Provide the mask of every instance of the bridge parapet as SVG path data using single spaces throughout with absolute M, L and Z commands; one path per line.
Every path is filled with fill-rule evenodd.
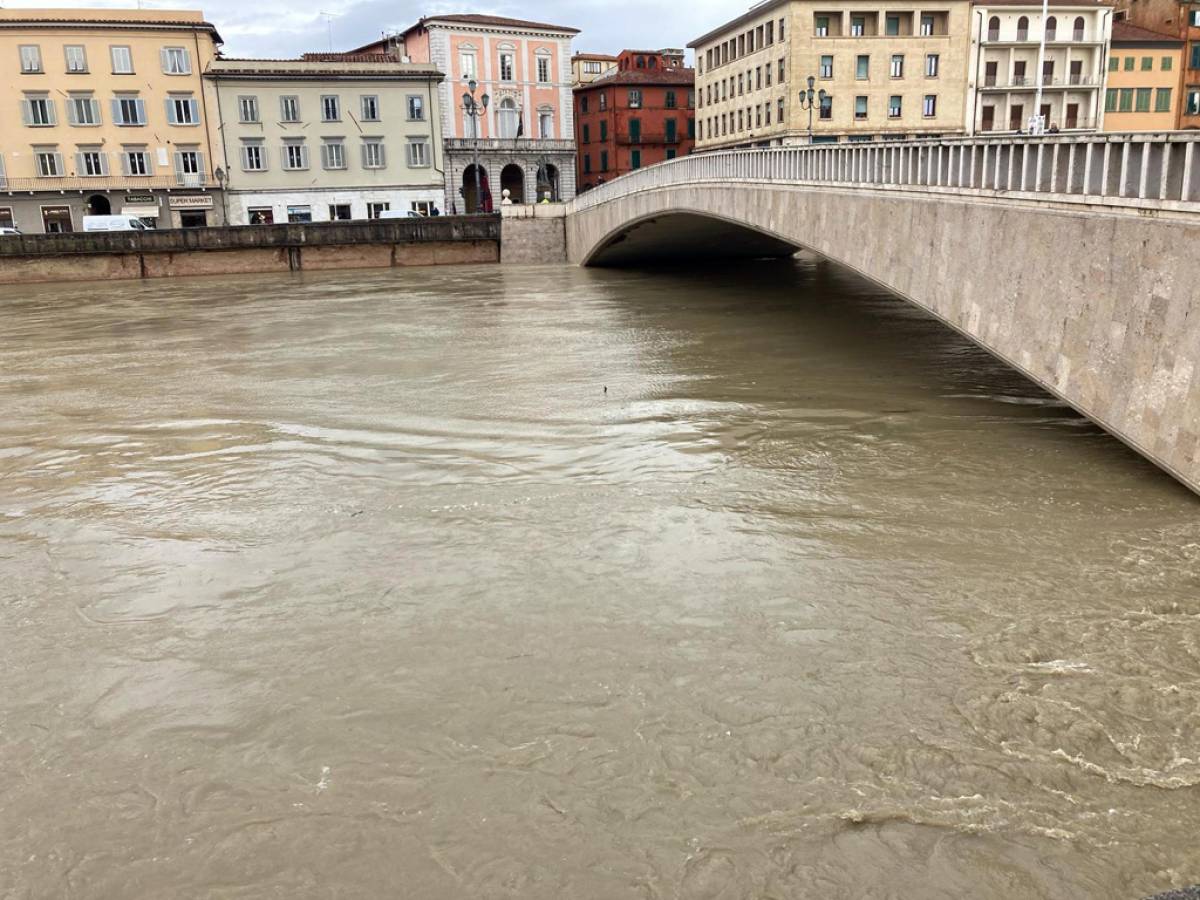
M 570 214 L 642 191 L 674 186 L 743 181 L 845 186 L 900 191 L 915 189 L 969 195 L 1169 212 L 1200 213 L 1200 134 L 1162 133 L 1117 134 L 1026 137 L 940 139 L 900 142 L 817 144 L 693 154 L 633 172 L 576 197 L 569 205 Z

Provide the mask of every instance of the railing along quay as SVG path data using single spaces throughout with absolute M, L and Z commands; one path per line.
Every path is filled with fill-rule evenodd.
M 1200 133 L 1124 133 L 1097 135 L 1011 136 L 1000 138 L 948 138 L 898 142 L 818 144 L 695 153 L 629 173 L 578 196 L 568 206 L 571 214 L 642 191 L 704 183 L 755 182 L 845 186 L 890 190 L 919 190 L 1157 210 L 1200 213 Z

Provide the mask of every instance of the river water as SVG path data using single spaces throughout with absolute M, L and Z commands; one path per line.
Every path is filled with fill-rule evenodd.
M 1200 501 L 1119 444 L 929 318 L 826 264 L 801 261 L 655 273 L 488 267 L 35 287 L 5 292 L 0 356 L 0 898 L 613 898 L 1136 898 L 1200 880 Z

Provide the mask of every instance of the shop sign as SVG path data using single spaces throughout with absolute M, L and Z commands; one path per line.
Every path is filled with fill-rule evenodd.
M 209 195 L 172 195 L 169 199 L 170 208 L 178 210 L 212 209 L 214 206 L 213 196 Z

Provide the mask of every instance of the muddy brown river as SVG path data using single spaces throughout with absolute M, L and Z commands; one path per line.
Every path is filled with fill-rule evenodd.
M 747 898 L 1138 898 L 1200 879 L 1200 502 L 1165 475 L 938 323 L 848 274 L 805 260 L 700 271 L 463 268 L 5 288 L 0 344 L 0 899 L 516 898 Z

